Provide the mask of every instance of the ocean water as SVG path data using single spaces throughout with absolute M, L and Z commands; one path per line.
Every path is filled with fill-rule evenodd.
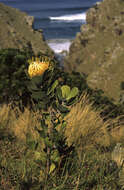
M 86 23 L 86 11 L 91 7 L 97 2 L 99 2 L 102 0 L 0 0 L 0 2 L 1 2 L 12 7 L 17 8 L 22 11 L 26 12 L 29 15 L 34 16 L 35 19 L 34 24 L 34 29 L 42 29 L 46 40 L 47 40 L 50 47 L 57 53 L 59 53 L 64 50 L 68 50 L 71 43 L 71 40 L 75 38 L 76 34 L 76 33 L 80 31 L 80 26 L 85 23 Z

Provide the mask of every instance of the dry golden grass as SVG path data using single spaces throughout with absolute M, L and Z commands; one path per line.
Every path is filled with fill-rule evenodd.
M 88 94 L 84 94 L 81 98 L 79 102 L 73 106 L 72 106 L 71 110 L 67 116 L 65 118 L 67 125 L 65 129 L 65 137 L 67 138 L 67 142 L 69 146 L 73 144 L 74 144 L 78 151 L 78 152 L 82 152 L 83 150 L 92 148 L 96 146 L 97 145 L 106 146 L 104 147 L 109 146 L 113 143 L 115 144 L 119 142 L 124 144 L 124 124 L 120 122 L 120 118 L 111 119 L 104 122 L 102 118 L 100 116 L 100 111 L 97 111 L 93 108 L 92 103 L 89 102 Z M 11 110 L 11 106 L 4 104 L 4 105 L 0 107 L 0 129 L 5 129 L 6 131 L 14 133 L 15 136 L 20 140 L 24 142 L 26 141 L 26 138 L 27 134 L 30 134 L 34 140 L 38 138 L 39 138 L 38 132 L 35 130 L 35 126 L 40 127 L 40 122 L 39 118 L 43 116 L 39 113 L 35 113 L 31 111 L 27 108 L 25 108 L 24 113 L 20 112 L 18 108 L 12 109 Z M 108 126 L 114 126 L 109 132 L 108 130 Z
M 0 109 L 0 127 L 2 127 L 4 129 L 9 131 L 10 132 L 14 133 L 15 136 L 20 140 L 26 141 L 26 135 L 29 134 L 35 139 L 38 137 L 38 134 L 35 129 L 35 126 L 40 126 L 39 116 L 40 117 L 41 117 L 39 113 L 36 113 L 32 112 L 27 108 L 26 107 L 23 113 L 17 108 L 12 109 L 10 105 L 8 105 L 4 104 Z
M 9 126 L 10 124 L 10 120 L 11 116 L 10 115 L 10 111 L 9 106 L 8 106 L 5 104 L 1 106 L 0 109 L 0 124 L 3 129 L 5 126 Z
M 124 130 L 124 126 L 123 124 L 121 125 L 119 121 L 119 118 L 113 119 L 108 120 L 104 122 L 102 118 L 100 116 L 100 111 L 97 111 L 93 108 L 92 103 L 89 102 L 88 95 L 84 94 L 81 98 L 79 102 L 71 108 L 71 110 L 67 116 L 66 117 L 67 126 L 65 130 L 65 137 L 66 135 L 68 145 L 70 145 L 74 144 L 80 152 L 82 149 L 94 147 L 97 143 L 98 146 L 98 144 L 102 146 L 110 146 L 111 143 L 116 142 L 114 143 L 119 142 L 123 139 L 124 139 L 124 133 L 121 132 Z M 108 131 L 108 126 L 115 126 L 116 123 L 116 127 Z
M 111 135 L 114 140 L 118 143 L 118 142 L 123 143 L 124 143 L 124 124 L 121 124 L 120 122 L 120 124 L 111 130 Z M 115 119 L 117 120 L 118 119 L 119 121 L 119 118 Z

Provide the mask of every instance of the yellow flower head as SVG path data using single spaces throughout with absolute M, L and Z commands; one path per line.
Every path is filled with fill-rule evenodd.
M 35 76 L 38 76 L 43 74 L 48 68 L 50 64 L 50 62 L 48 58 L 46 57 L 42 58 L 42 61 L 41 59 L 36 57 L 37 58 L 32 57 L 32 60 L 28 60 L 29 64 L 30 64 L 28 68 L 28 73 L 31 78 Z

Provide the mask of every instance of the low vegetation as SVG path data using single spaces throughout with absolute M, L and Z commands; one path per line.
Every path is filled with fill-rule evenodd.
M 49 65 L 41 75 L 37 76 L 37 65 L 35 69 L 36 76 L 34 73 L 32 79 L 28 73 L 28 62 L 32 61 L 31 65 L 38 60 L 38 64 L 48 62 L 47 55 L 38 54 L 36 58 L 32 59 L 33 53 L 28 50 L 21 51 L 16 49 L 5 49 L 0 51 L 0 82 L 0 154 L 0 189 L 5 190 L 67 190 L 106 190 L 122 190 L 124 187 L 124 170 L 123 166 L 124 154 L 123 148 L 124 144 L 124 124 L 123 120 L 124 118 L 123 105 L 116 105 L 107 98 L 103 96 L 101 91 L 89 88 L 87 84 L 85 75 L 76 72 L 68 73 L 64 71 L 59 67 L 59 63 L 54 59 L 49 57 Z

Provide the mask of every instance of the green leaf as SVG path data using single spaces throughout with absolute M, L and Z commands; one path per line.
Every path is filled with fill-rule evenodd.
M 63 85 L 61 88 L 62 93 L 62 97 L 66 99 L 68 96 L 70 92 L 70 87 L 67 85 Z
M 60 100 L 64 99 L 62 97 L 62 93 L 61 88 L 57 88 L 56 92 L 57 94 L 58 99 Z
M 57 108 L 61 113 L 65 113 L 69 112 L 69 109 L 68 108 L 64 106 L 59 104 L 60 103 L 56 103 Z
M 46 136 L 45 130 L 40 130 L 36 128 L 35 128 L 38 132 L 40 136 L 40 137 L 45 138 Z
M 61 126 L 63 130 L 64 128 L 65 130 L 65 128 L 67 124 L 66 120 L 65 122 L 64 120 Z
M 34 76 L 31 80 L 32 83 L 35 83 L 35 85 L 41 85 L 42 84 L 43 76 L 43 75 L 39 76 Z
M 57 79 L 53 84 L 51 88 L 50 87 L 47 94 L 49 95 L 52 91 L 53 92 L 56 87 L 58 86 L 59 82 Z
M 56 167 L 54 163 L 52 163 L 50 167 L 49 174 L 53 172 Z
M 36 151 L 34 153 L 35 160 L 40 160 L 44 165 L 46 163 L 47 159 L 47 155 L 44 151 L 40 152 Z
M 34 91 L 32 94 L 32 98 L 36 100 L 41 100 L 46 98 L 46 94 L 42 91 Z
M 51 159 L 52 161 L 57 163 L 58 162 L 60 161 L 60 157 L 58 151 L 59 150 L 53 150 L 52 154 L 51 155 Z
M 46 137 L 44 140 L 44 141 L 46 145 L 47 146 L 51 148 L 53 147 L 53 143 L 52 142 L 49 138 L 50 137 Z
M 73 87 L 66 99 L 67 101 L 71 99 L 72 98 L 76 97 L 78 95 L 79 91 L 77 87 Z
M 27 86 L 28 89 L 32 91 L 33 90 L 38 90 L 38 88 L 35 83 L 31 83 L 31 81 Z
M 37 142 L 33 141 L 27 141 L 27 143 L 31 150 L 35 150 L 37 145 Z
M 34 156 L 35 156 L 35 160 L 40 160 L 41 156 L 41 153 L 37 151 L 35 151 Z

